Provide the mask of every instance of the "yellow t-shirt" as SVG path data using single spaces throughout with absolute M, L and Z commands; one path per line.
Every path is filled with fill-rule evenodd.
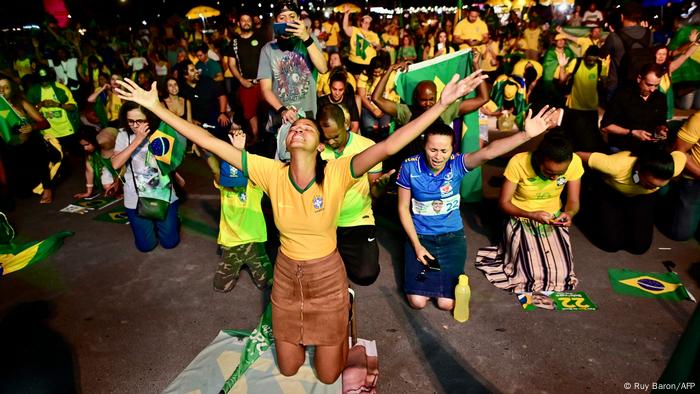
M 396 93 L 395 86 L 396 72 L 392 70 L 392 73 L 389 77 L 387 81 L 386 87 L 383 95 L 386 99 L 396 103 L 400 102 L 400 96 Z M 368 97 L 370 98 L 379 82 L 380 78 L 374 78 L 372 85 L 368 87 L 368 79 L 369 81 L 368 75 L 362 74 L 357 82 L 357 87 L 365 89 Z
M 480 64 L 481 69 L 487 72 L 495 71 L 498 67 L 498 64 L 494 65 L 491 64 L 491 60 L 495 59 L 495 57 L 491 52 L 498 56 L 499 50 L 499 43 L 495 41 L 491 41 L 487 44 L 481 46 L 480 51 L 481 55 Z M 490 51 L 485 50 L 488 48 L 492 49 L 490 53 Z
M 593 45 L 600 46 L 600 41 L 598 40 L 594 42 L 591 38 L 586 36 L 587 37 L 580 37 L 576 40 L 576 44 L 580 47 L 580 51 L 579 56 L 584 56 L 586 51 L 589 47 Z
M 227 247 L 231 247 L 251 243 L 267 242 L 267 233 L 265 221 L 262 211 L 261 202 L 264 192 L 249 181 L 245 188 L 241 187 L 235 188 L 223 187 L 215 183 L 215 187 L 220 190 L 221 208 L 218 244 Z
M 392 35 L 388 33 L 383 33 L 381 37 L 384 42 L 389 45 L 394 47 L 398 47 L 399 45 L 399 36 L 397 35 Z
M 317 96 L 321 96 L 325 95 L 330 94 L 330 88 L 329 83 L 330 75 L 330 71 L 323 74 L 319 74 L 317 78 Z M 354 92 L 357 92 L 357 84 L 356 80 L 352 74 L 346 71 L 347 83 L 353 87 Z
M 108 97 L 105 108 L 109 122 L 118 120 L 121 107 L 123 103 L 121 99 L 115 94 L 112 94 Z
M 532 152 L 523 152 L 513 156 L 506 167 L 504 175 L 507 180 L 516 184 L 517 186 L 511 202 L 517 207 L 528 212 L 543 211 L 553 214 L 561 210 L 561 203 L 560 196 L 567 182 L 580 179 L 585 172 L 580 157 L 575 154 L 565 173 L 555 180 L 545 179 L 537 175 L 531 163 Z
M 473 23 L 469 22 L 468 17 L 460 21 L 455 27 L 453 34 L 455 36 L 459 36 L 463 40 L 483 40 L 484 34 L 488 33 L 488 27 L 484 21 L 480 19 Z M 468 44 L 464 43 L 459 45 L 459 49 L 465 49 L 470 47 Z
M 603 65 L 594 64 L 590 69 L 586 67 L 585 63 L 582 59 L 579 67 L 575 75 L 571 76 L 574 82 L 571 93 L 567 100 L 567 107 L 578 110 L 597 110 L 598 104 L 598 95 L 597 91 L 598 81 L 598 67 L 603 67 L 600 73 L 601 77 L 605 76 L 605 70 Z M 570 61 L 565 71 L 570 74 L 574 71 L 576 64 L 579 60 L 575 58 Z M 554 78 L 558 78 L 557 74 Z
M 692 145 L 692 149 L 688 152 L 691 158 L 700 166 L 700 112 L 695 112 L 683 125 L 680 129 L 677 136 L 679 139 Z
M 74 134 L 74 129 L 72 124 L 65 109 L 56 107 L 50 108 L 46 107 L 42 107 L 39 112 L 46 118 L 51 127 L 42 131 L 43 136 L 47 134 L 56 138 L 67 136 Z M 60 102 L 59 101 L 51 85 L 46 87 L 41 87 L 41 93 L 40 100 L 50 100 Z M 64 104 L 70 104 L 77 105 L 72 94 L 68 88 L 59 83 L 55 83 L 56 88 L 63 90 L 68 99 Z
M 378 44 L 380 43 L 378 35 L 371 31 L 364 31 L 358 27 L 352 26 L 352 34 L 350 38 L 350 47 L 348 59 L 352 62 L 357 64 L 368 65 L 372 59 L 376 56 L 377 52 L 372 44 Z
M 331 22 L 327 21 L 322 23 L 322 30 L 327 33 L 328 33 L 328 37 L 326 41 L 326 46 L 338 46 L 339 42 L 339 37 L 340 27 L 337 22 Z
M 541 77 L 543 73 L 543 69 L 542 64 L 534 60 L 524 59 L 520 59 L 514 66 L 511 74 L 515 76 L 524 77 L 525 69 L 530 65 L 534 68 L 536 72 L 537 78 Z
M 333 252 L 337 246 L 336 232 L 338 217 L 345 194 L 351 185 L 357 181 L 351 173 L 351 157 L 346 157 L 328 162 L 325 169 L 325 179 L 322 188 L 313 181 L 303 190 L 295 185 L 291 177 L 290 167 L 282 162 L 243 152 L 243 173 L 270 197 L 276 226 L 280 232 L 281 252 L 292 259 L 299 260 L 306 260 L 324 257 Z
M 524 49 L 529 50 L 538 51 L 540 47 L 539 40 L 541 35 L 541 31 L 539 28 L 533 29 L 526 28 L 523 32 L 523 38 L 526 45 Z
M 633 172 L 637 157 L 631 155 L 630 151 L 622 151 L 611 155 L 607 155 L 602 153 L 591 153 L 588 163 L 590 168 L 597 170 L 604 174 L 604 181 L 610 186 L 621 193 L 629 197 L 644 194 L 650 194 L 656 192 L 659 188 L 651 189 L 647 189 L 637 185 L 633 180 Z M 685 165 L 686 159 L 686 155 L 678 150 L 671 153 L 674 163 L 674 177 L 680 174 Z
M 370 193 L 369 177 L 366 173 L 364 177 L 354 184 L 347 190 L 342 205 L 338 221 L 338 227 L 351 227 L 363 225 L 375 225 L 372 209 L 372 199 Z M 321 154 L 323 160 L 329 161 L 355 155 L 374 145 L 373 141 L 356 133 L 348 132 L 348 141 L 342 152 L 338 152 L 327 146 Z M 382 172 L 382 164 L 380 162 L 368 172 L 374 174 Z

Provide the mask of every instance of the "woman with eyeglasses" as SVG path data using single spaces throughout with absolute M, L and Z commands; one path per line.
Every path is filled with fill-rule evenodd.
M 179 243 L 178 199 L 173 186 L 172 177 L 160 171 L 155 157 L 149 150 L 149 135 L 158 128 L 160 121 L 153 113 L 141 105 L 128 101 L 123 104 L 120 110 L 120 120 L 121 128 L 117 136 L 113 155 L 111 159 L 112 166 L 116 171 L 126 166 L 123 182 L 124 186 L 124 203 L 131 228 L 134 235 L 136 248 L 142 252 L 148 252 L 152 250 L 159 244 L 166 249 L 175 248 Z M 151 219 L 137 215 L 137 205 L 140 197 L 152 198 L 170 202 L 164 220 Z

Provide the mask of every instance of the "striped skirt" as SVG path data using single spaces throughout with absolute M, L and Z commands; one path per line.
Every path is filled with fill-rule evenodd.
M 578 282 L 574 272 L 569 233 L 569 228 L 539 223 L 529 219 L 517 217 L 511 217 L 508 222 L 501 245 L 482 248 L 478 250 L 475 264 L 476 268 L 483 272 L 488 280 L 497 287 L 514 292 L 551 291 L 564 291 L 573 290 Z

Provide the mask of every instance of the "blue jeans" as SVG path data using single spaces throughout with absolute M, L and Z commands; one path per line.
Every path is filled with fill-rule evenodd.
M 165 220 L 155 220 L 143 218 L 137 215 L 136 209 L 125 209 L 135 238 L 135 244 L 138 250 L 142 252 L 148 252 L 154 249 L 159 242 L 164 249 L 171 249 L 177 246 L 180 242 L 178 213 L 179 201 L 175 201 L 169 205 Z
M 662 201 L 659 214 L 657 218 L 657 227 L 663 234 L 672 239 L 678 241 L 685 241 L 690 239 L 698 232 L 700 221 L 700 180 L 690 179 L 683 177 L 671 183 L 669 193 Z
M 459 275 L 463 273 L 467 249 L 465 234 L 463 229 L 454 232 L 436 235 L 418 235 L 421 245 L 427 249 L 433 257 L 437 259 L 441 269 L 440 271 L 427 271 L 424 281 L 417 280 L 417 275 L 426 267 L 418 261 L 411 243 L 407 241 L 405 246 L 404 291 L 410 295 L 419 295 L 433 298 L 440 297 L 454 299 L 454 291 L 457 284 Z

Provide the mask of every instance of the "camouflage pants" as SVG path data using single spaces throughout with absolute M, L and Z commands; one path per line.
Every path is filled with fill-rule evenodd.
M 262 289 L 272 284 L 273 270 L 272 265 L 270 260 L 266 253 L 264 243 L 249 243 L 231 247 L 222 246 L 222 257 L 218 264 L 214 279 L 214 289 L 218 291 L 225 292 L 231 291 L 235 286 L 240 275 L 240 271 L 245 264 L 248 268 L 253 282 L 257 288 Z

